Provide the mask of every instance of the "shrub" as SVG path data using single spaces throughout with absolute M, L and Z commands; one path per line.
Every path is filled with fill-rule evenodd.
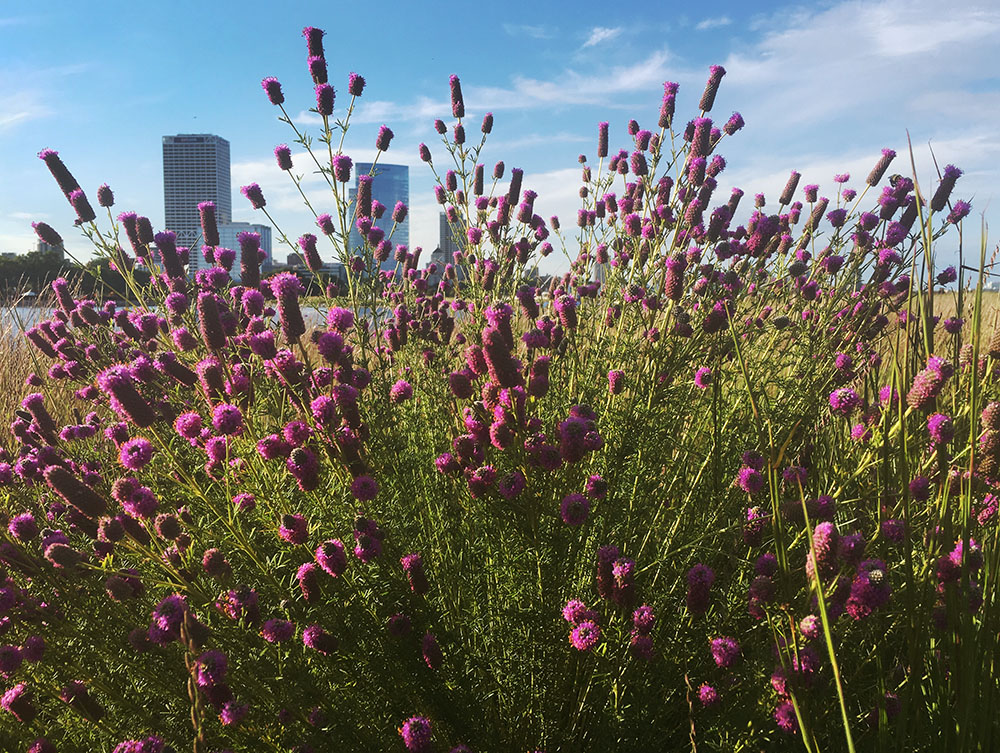
M 260 281 L 255 238 L 243 237 L 237 284 L 233 253 L 206 247 L 218 266 L 188 278 L 189 250 L 130 211 L 104 226 L 55 152 L 40 155 L 66 192 L 85 231 L 140 303 L 126 307 L 75 298 L 60 279 L 53 286 L 60 307 L 25 335 L 49 370 L 16 412 L 0 463 L 3 539 L 0 543 L 0 671 L 7 680 L 0 741 L 19 750 L 42 736 L 61 749 L 200 750 L 484 750 L 713 749 L 819 747 L 935 749 L 989 745 L 996 716 L 972 710 L 996 702 L 996 488 L 1000 447 L 995 362 L 980 354 L 981 279 L 968 325 L 937 335 L 933 292 L 922 296 L 917 279 L 933 280 L 932 241 L 968 207 L 947 199 L 958 172 L 951 168 L 927 211 L 914 180 L 895 176 L 873 201 L 894 154 L 887 149 L 858 192 L 840 175 L 831 199 L 792 176 L 776 207 L 760 195 L 737 226 L 743 192 L 714 198 L 722 145 L 743 126 L 739 114 L 713 123 L 710 113 L 724 70 L 714 66 L 696 119 L 674 123 L 676 84 L 667 83 L 656 132 L 629 126 L 629 147 L 611 153 L 607 123 L 598 127 L 598 162 L 582 165 L 583 204 L 574 231 L 535 214 L 529 176 L 514 168 L 507 191 L 477 163 L 494 118 L 468 141 L 460 82 L 451 77 L 453 129 L 439 125 L 447 174 L 423 144 L 419 153 L 439 178 L 436 194 L 463 234 L 463 250 L 439 272 L 419 268 L 419 251 L 390 245 L 404 206 L 378 219 L 363 188 L 351 203 L 342 189 L 352 162 L 334 146 L 351 117 L 334 122 L 320 30 L 306 29 L 325 149 L 307 152 L 331 187 L 330 210 L 297 246 L 315 269 L 320 239 L 348 269 L 346 288 L 325 290 L 318 324 L 302 304 L 303 282 L 288 272 Z M 546 282 L 536 263 L 559 247 L 569 256 L 569 271 Z M 262 88 L 290 125 L 279 82 L 265 78 Z M 268 212 L 260 186 L 242 188 L 252 207 Z M 70 412 L 51 397 L 68 385 L 75 391 Z M 153 272 L 145 289 L 134 275 L 136 259 Z M 204 238 L 214 238 L 213 211 L 203 207 Z M 352 73 L 348 95 L 362 97 L 364 80 Z M 363 246 L 350 248 L 350 225 L 362 230 Z

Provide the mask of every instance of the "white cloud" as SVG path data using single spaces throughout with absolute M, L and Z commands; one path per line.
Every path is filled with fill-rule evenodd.
M 623 31 L 623 27 L 616 27 L 612 28 L 606 27 L 595 27 L 590 33 L 588 39 L 583 43 L 583 48 L 587 48 L 618 37 Z
M 502 27 L 506 34 L 515 37 L 527 37 L 535 39 L 547 39 L 552 36 L 551 32 L 544 26 L 536 25 L 520 25 L 504 23 Z
M 41 103 L 36 95 L 28 92 L 14 92 L 0 101 L 0 132 L 14 128 L 25 123 L 52 115 L 54 111 L 49 107 Z
M 730 25 L 733 21 L 727 16 L 708 18 L 700 22 L 695 26 L 696 30 L 703 31 Z
M 467 98 L 492 110 L 529 108 L 559 104 L 599 104 L 606 100 L 620 99 L 620 95 L 659 86 L 667 74 L 667 63 L 672 57 L 666 49 L 653 52 L 647 58 L 631 65 L 615 67 L 606 72 L 595 74 L 584 74 L 570 68 L 550 80 L 536 79 L 516 75 L 510 87 L 471 87 Z

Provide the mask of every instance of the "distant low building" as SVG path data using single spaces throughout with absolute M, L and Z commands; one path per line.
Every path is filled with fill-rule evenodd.
M 65 259 L 65 253 L 62 246 L 53 246 L 39 239 L 37 245 L 36 249 L 38 253 L 56 254 L 61 259 Z M 7 257 L 7 254 L 3 255 Z

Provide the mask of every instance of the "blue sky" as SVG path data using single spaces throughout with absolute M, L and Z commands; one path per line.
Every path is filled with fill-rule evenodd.
M 700 14 L 698 4 L 620 5 L 605 2 L 541 3 L 438 4 L 301 2 L 280 11 L 273 2 L 80 3 L 51 0 L 45 3 L 5 2 L 0 12 L 0 251 L 24 252 L 35 245 L 30 221 L 46 220 L 63 234 L 71 251 L 86 255 L 87 244 L 72 226 L 74 215 L 36 154 L 43 148 L 56 148 L 96 205 L 96 187 L 106 181 L 116 193 L 116 212 L 129 209 L 148 215 L 159 230 L 163 222 L 161 135 L 212 132 L 232 142 L 234 220 L 261 221 L 237 190 L 244 183 L 259 181 L 281 229 L 294 238 L 314 227 L 293 186 L 273 163 L 272 148 L 294 137 L 261 91 L 260 79 L 273 74 L 283 82 L 287 109 L 303 127 L 318 133 L 308 109 L 314 102 L 301 29 L 308 25 L 323 27 L 330 78 L 338 93 L 335 114 L 345 112 L 347 75 L 355 70 L 369 81 L 344 148 L 356 161 L 371 160 L 377 128 L 384 122 L 397 134 L 383 160 L 411 165 L 411 244 L 433 249 L 438 237 L 431 174 L 416 156 L 420 141 L 444 157 L 431 123 L 436 116 L 449 120 L 448 75 L 461 76 L 470 133 L 489 109 L 497 120 L 482 161 L 524 168 L 524 187 L 537 190 L 536 212 L 573 224 L 579 185 L 578 154 L 595 155 L 597 122 L 611 121 L 611 150 L 629 147 L 625 124 L 630 117 L 654 131 L 664 80 L 679 81 L 678 120 L 693 117 L 711 63 L 728 69 L 712 113 L 721 122 L 738 109 L 748 125 L 721 150 L 728 163 L 717 196 L 726 197 L 732 185 L 776 197 L 792 168 L 830 193 L 834 173 L 851 172 L 850 186 L 860 186 L 883 146 L 901 152 L 891 171 L 910 174 L 905 138 L 909 128 L 925 193 L 934 189 L 930 144 L 940 164 L 953 163 L 966 171 L 953 195 L 974 201 L 966 242 L 978 250 L 980 214 L 985 211 L 993 247 L 1000 224 L 1000 52 L 1000 7 L 988 1 L 951 6 L 925 0 L 793 4 L 714 2 Z M 951 261 L 958 240 L 953 234 L 939 243 L 940 259 Z M 318 180 L 307 181 L 317 206 L 328 206 Z M 305 157 L 294 151 L 295 166 L 305 168 Z

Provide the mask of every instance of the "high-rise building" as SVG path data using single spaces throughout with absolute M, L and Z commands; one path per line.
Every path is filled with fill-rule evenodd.
M 165 215 L 166 228 L 177 233 L 177 245 L 192 247 L 192 257 L 197 255 L 196 248 L 200 251 L 201 230 L 198 203 L 205 201 L 215 202 L 217 221 L 221 226 L 232 221 L 232 207 L 230 165 L 230 143 L 225 139 L 211 134 L 181 134 L 162 137 Z
M 460 226 L 449 223 L 445 212 L 439 213 L 439 238 L 438 247 L 443 253 L 443 259 L 444 263 L 454 263 L 454 253 L 461 250 L 460 240 L 462 231 Z
M 375 223 L 383 229 L 387 238 L 393 225 L 391 216 L 397 202 L 401 202 L 409 207 L 409 166 L 379 163 L 375 167 L 372 183 L 372 200 L 377 201 L 386 207 L 384 216 Z M 394 248 L 401 244 L 409 247 L 409 214 L 406 219 L 396 227 L 391 239 Z M 350 232 L 348 253 L 353 256 L 364 243 L 355 225 Z M 366 175 L 372 172 L 372 163 L 355 163 L 355 188 L 351 189 L 349 198 L 353 200 L 356 190 L 358 175 Z M 397 264 L 390 254 L 389 259 L 381 264 L 381 270 L 393 270 Z
M 267 275 L 273 264 L 271 226 L 244 222 L 219 222 L 218 227 L 220 242 L 219 247 L 232 249 L 237 253 L 231 272 L 232 279 L 237 283 L 241 282 L 240 270 L 241 266 L 241 249 L 238 239 L 238 235 L 243 232 L 252 232 L 260 235 L 260 248 L 264 253 L 264 258 L 260 263 L 260 270 Z M 192 248 L 190 253 L 189 274 L 193 275 L 200 270 L 213 266 L 208 263 L 200 247 L 197 251 Z

